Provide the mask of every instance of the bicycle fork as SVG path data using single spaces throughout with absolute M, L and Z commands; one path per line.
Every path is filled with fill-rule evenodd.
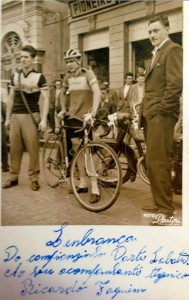
M 85 148 L 84 154 L 84 158 L 85 162 L 86 172 L 89 177 L 98 177 L 98 175 L 95 169 L 94 156 L 91 152 L 91 151 L 90 147 L 87 147 L 88 141 L 89 141 L 88 136 L 88 132 L 86 128 L 84 131 L 85 135 L 84 142 L 84 150 Z

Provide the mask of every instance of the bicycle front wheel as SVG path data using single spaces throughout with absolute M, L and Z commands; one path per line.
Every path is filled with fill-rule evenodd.
M 53 135 L 49 136 L 44 145 L 43 152 L 43 171 L 45 179 L 48 185 L 53 188 L 57 186 L 61 177 L 61 165 L 63 149 L 62 148 L 62 144 L 58 136 L 56 135 Z
M 79 203 L 86 209 L 90 211 L 97 212 L 103 211 L 107 209 L 112 206 L 118 197 L 121 189 L 122 181 L 122 175 L 121 166 L 118 158 L 116 154 L 111 147 L 103 143 L 99 142 L 90 142 L 76 153 L 73 159 L 71 166 L 71 185 L 75 196 Z M 81 173 L 84 174 L 87 185 L 87 189 L 85 189 L 85 193 L 78 193 L 77 188 L 79 184 L 81 177 Z M 98 191 L 99 195 L 99 200 L 95 203 L 91 203 L 91 195 L 94 194 L 94 185 Z

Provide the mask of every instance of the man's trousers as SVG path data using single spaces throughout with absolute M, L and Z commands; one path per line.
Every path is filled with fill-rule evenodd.
M 29 114 L 12 114 L 11 118 L 10 129 L 10 168 L 11 180 L 17 180 L 20 172 L 22 159 L 24 151 L 25 149 L 29 155 L 29 160 L 28 175 L 31 182 L 38 181 L 39 173 L 40 172 L 39 167 L 39 139 L 37 127 L 34 124 Z M 38 124 L 40 118 L 39 113 L 35 112 L 33 115 Z
M 160 210 L 174 210 L 173 201 L 171 182 L 171 176 L 169 156 L 171 151 L 173 139 L 173 135 L 176 119 L 169 117 L 165 117 L 158 114 L 149 120 L 145 119 L 144 130 L 145 137 L 147 146 L 146 163 L 148 174 L 150 180 L 151 188 L 155 204 Z

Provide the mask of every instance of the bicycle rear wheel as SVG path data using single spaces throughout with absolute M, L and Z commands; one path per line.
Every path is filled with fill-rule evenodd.
M 138 173 L 141 178 L 146 184 L 150 185 L 149 177 L 148 176 L 146 167 L 145 158 L 143 155 L 138 161 L 137 166 Z
M 63 153 L 62 144 L 58 136 L 56 135 L 53 135 L 49 136 L 44 145 L 43 152 L 43 171 L 45 179 L 48 185 L 53 188 L 57 186 L 62 176 L 61 173 L 61 165 Z
M 121 189 L 122 181 L 122 175 L 121 166 L 118 158 L 116 154 L 112 149 L 112 148 L 105 144 L 100 142 L 91 142 L 86 146 L 80 149 L 75 155 L 72 162 L 71 167 L 71 183 L 74 194 L 79 203 L 86 209 L 90 211 L 97 212 L 103 211 L 107 209 L 112 206 L 118 197 Z M 77 187 L 79 183 L 80 176 L 78 172 L 78 161 L 80 165 L 82 160 L 83 161 L 88 188 L 88 192 L 82 193 L 77 193 Z M 91 196 L 92 190 L 92 182 L 96 181 L 100 195 L 99 201 L 95 203 L 90 203 Z

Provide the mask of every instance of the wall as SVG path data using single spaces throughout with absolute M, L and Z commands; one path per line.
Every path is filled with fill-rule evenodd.
M 93 13 L 94 24 L 93 25 L 93 31 L 90 31 L 91 27 L 90 20 L 91 22 L 91 17 L 82 17 L 70 20 L 70 47 L 82 47 L 82 35 L 90 32 L 97 31 L 104 28 L 108 28 L 109 32 L 109 40 L 110 60 L 109 64 L 110 76 L 110 88 L 117 88 L 122 85 L 126 71 L 131 71 L 131 50 L 129 42 L 129 24 L 135 20 L 140 21 L 144 26 L 138 30 L 137 35 L 138 33 L 142 40 L 143 37 L 148 37 L 147 32 L 147 24 L 148 14 L 151 14 L 152 4 L 145 1 L 136 1 L 133 3 L 124 3 L 112 9 L 105 9 L 97 13 Z M 180 10 L 181 15 L 182 1 L 156 1 L 155 6 L 155 13 L 163 13 L 167 11 L 176 11 Z M 175 25 L 182 20 L 176 18 L 176 19 L 173 23 Z M 98 50 L 98 42 L 96 47 Z
M 25 1 L 25 13 L 24 15 L 23 6 L 20 1 L 12 1 L 13 5 L 7 4 L 2 7 L 2 41 L 7 34 L 11 32 L 16 32 L 19 36 L 23 44 L 31 44 L 40 51 L 36 58 L 36 64 L 42 64 L 44 74 L 45 74 L 49 83 L 56 78 L 57 78 L 64 68 L 63 59 L 63 54 L 69 46 L 69 37 L 67 20 L 68 10 L 68 4 L 58 2 L 54 0 L 49 1 Z M 25 21 L 23 20 L 25 14 Z

